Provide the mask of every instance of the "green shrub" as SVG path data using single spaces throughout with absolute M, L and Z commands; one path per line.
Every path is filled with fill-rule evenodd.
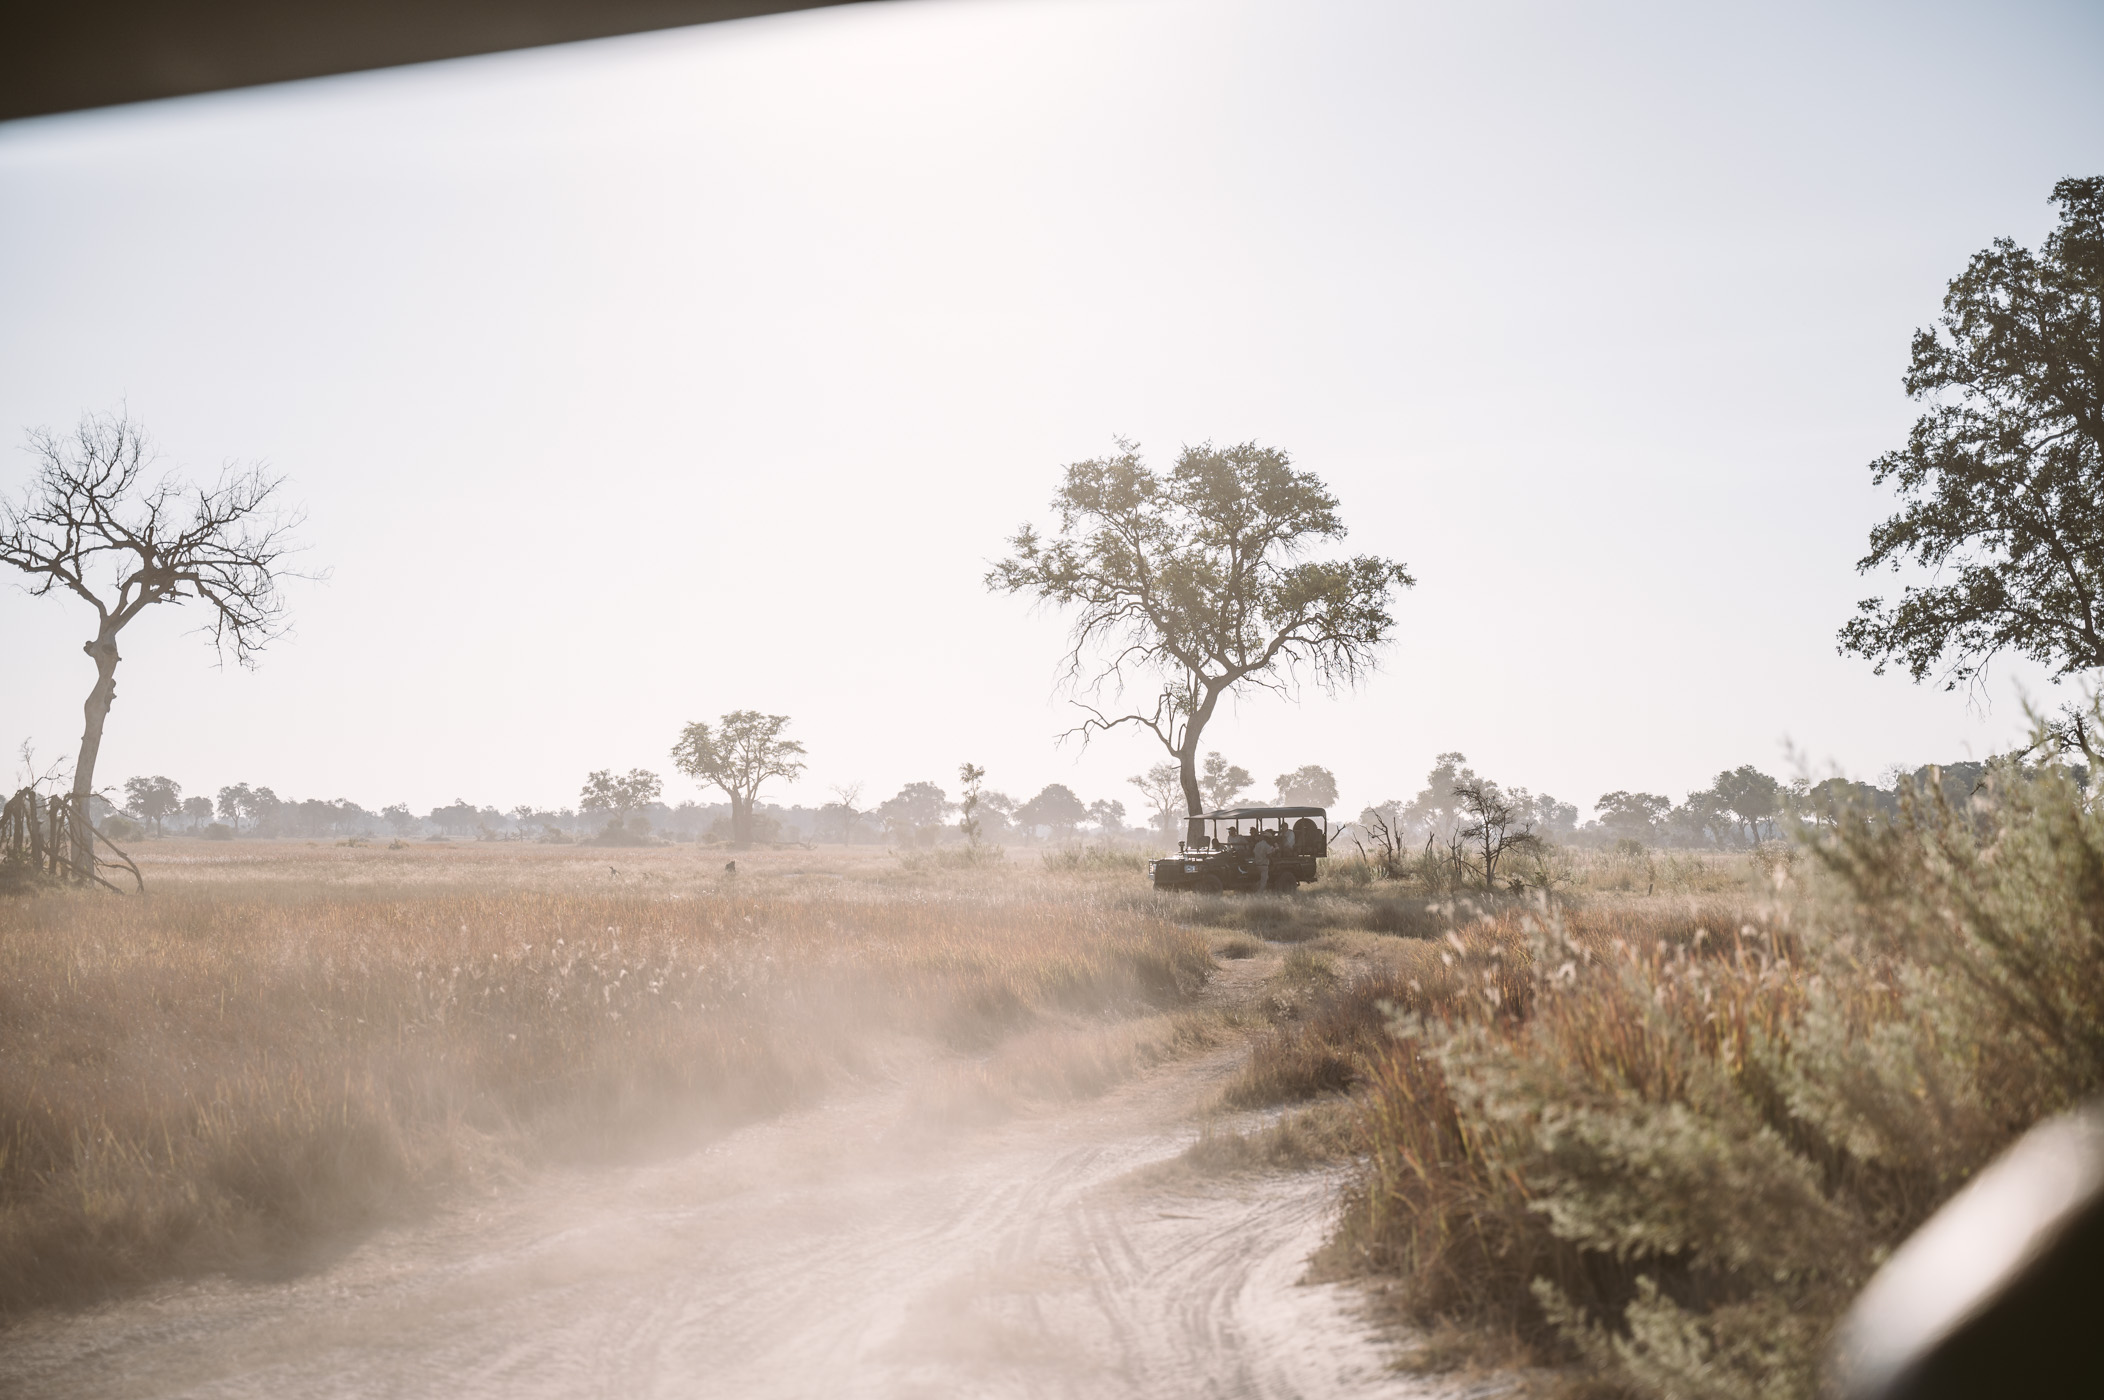
M 2002 764 L 1962 810 L 1932 780 L 1884 824 L 1850 819 L 1793 862 L 1763 853 L 1775 899 L 1703 906 L 1674 918 L 1578 911 L 1519 932 L 1480 924 L 1453 938 L 1449 984 L 1399 995 L 1401 1037 L 1367 1064 L 1363 1133 L 1370 1154 L 1339 1244 L 1362 1267 L 1396 1272 L 1411 1312 L 1527 1336 L 1544 1352 L 1582 1357 L 1633 1394 L 1662 1397 L 1812 1397 L 1828 1332 L 1885 1253 L 2027 1126 L 2104 1088 L 2104 818 L 2059 765 L 2028 769 Z

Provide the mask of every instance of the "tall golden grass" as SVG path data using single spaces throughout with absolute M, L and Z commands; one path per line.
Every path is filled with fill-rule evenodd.
M 916 883 L 875 867 L 721 880 L 656 853 L 622 853 L 619 873 L 594 861 L 418 851 L 391 861 L 361 852 L 255 847 L 222 856 L 169 844 L 144 900 L 52 892 L 0 902 L 0 1311 L 87 1298 L 175 1273 L 284 1262 L 471 1180 L 552 1154 L 597 1154 L 735 1122 L 804 1101 L 888 1036 L 915 1036 L 967 1056 L 1050 1019 L 1175 1008 L 1196 992 L 1212 965 L 1202 938 L 1072 880 L 972 875 Z

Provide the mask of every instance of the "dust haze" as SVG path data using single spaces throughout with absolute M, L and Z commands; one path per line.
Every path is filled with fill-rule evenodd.
M 0 1393 L 58 1397 L 576 1396 L 1888 1397 L 1857 1365 L 1860 1308 L 2009 1158 L 2104 1094 L 2104 803 L 2104 512 L 2104 181 L 2097 17 L 2053 7 L 1743 10 L 898 0 L 0 125 L 0 426 L 17 441 L 0 474 L 0 926 Z M 2063 1338 L 2007 1349 L 2011 1389 L 2045 1392 Z

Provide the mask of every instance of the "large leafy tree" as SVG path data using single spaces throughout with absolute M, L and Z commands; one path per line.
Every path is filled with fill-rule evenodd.
M 1784 790 L 1777 780 L 1747 764 L 1736 769 L 1718 773 L 1712 790 L 1717 810 L 1730 816 L 1737 828 L 1743 829 L 1750 845 L 1759 845 L 1763 825 L 1771 823 L 1784 808 Z
M 164 819 L 179 812 L 182 804 L 180 785 L 165 775 L 131 778 L 123 785 L 127 800 L 126 807 L 130 813 L 151 824 L 156 835 L 162 835 Z
M 934 839 L 932 834 L 944 824 L 947 815 L 954 807 L 944 790 L 931 782 L 909 782 L 898 793 L 878 806 L 877 813 L 886 830 L 903 839 Z M 932 833 L 924 838 L 923 833 Z
M 1375 664 L 1376 651 L 1391 633 L 1390 592 L 1414 584 L 1403 564 L 1371 556 L 1322 561 L 1305 557 L 1314 546 L 1346 535 L 1335 499 L 1317 476 L 1294 465 L 1286 452 L 1254 444 L 1186 447 L 1166 474 L 1147 468 L 1134 444 L 1120 442 L 1118 454 L 1070 465 L 1053 503 L 1059 524 L 1048 537 L 1027 524 L 1011 540 L 1012 553 L 988 573 L 987 586 L 1073 611 L 1065 679 L 1088 718 L 1074 731 L 1083 738 L 1128 724 L 1150 731 L 1176 761 L 1187 814 L 1204 811 L 1198 763 L 1202 735 L 1223 697 L 1255 688 L 1290 694 L 1304 672 L 1329 689 L 1353 683 Z M 1148 697 L 1129 710 L 1119 709 L 1128 688 Z
M 2057 677 L 2104 664 L 2104 333 L 2104 177 L 2061 180 L 2052 191 L 2061 219 L 2038 254 L 1999 239 L 1948 286 L 1937 328 L 1916 332 L 1905 384 L 1908 394 L 1932 405 L 1915 423 L 1906 445 L 1872 463 L 1873 480 L 1897 486 L 1902 510 L 1874 529 L 1859 572 L 1911 563 L 1929 572 L 1929 581 L 1904 587 L 1898 599 L 1868 598 L 1840 634 L 1841 651 L 1904 667 L 1917 683 L 1936 673 L 1947 689 L 1975 680 L 1996 655 L 2007 651 L 2046 664 Z
M 1077 825 L 1089 819 L 1090 810 L 1067 785 L 1054 783 L 1048 785 L 1015 812 L 1015 822 L 1026 828 L 1041 826 L 1050 827 L 1056 835 L 1069 836 Z
M 1337 803 L 1339 795 L 1335 777 L 1328 769 L 1315 765 L 1308 765 L 1276 778 L 1274 784 L 1277 802 L 1281 805 L 1331 807 Z
M 1219 752 L 1209 752 L 1206 756 L 1199 778 L 1200 791 L 1208 810 L 1219 810 L 1234 805 L 1239 798 L 1253 784 L 1254 779 L 1248 770 L 1239 765 L 1231 764 Z
M 609 770 L 596 770 L 590 773 L 580 791 L 580 811 L 589 814 L 607 813 L 616 827 L 625 826 L 633 812 L 658 800 L 662 791 L 662 781 L 656 773 L 635 767 L 625 775 Z M 435 824 L 444 825 L 440 811 L 435 811 L 427 818 Z M 468 806 L 462 801 L 457 806 Z M 471 817 L 475 812 L 469 807 Z
M 724 714 L 716 726 L 697 721 L 686 725 L 671 753 L 681 773 L 724 790 L 732 806 L 733 843 L 744 847 L 753 840 L 753 807 L 762 784 L 771 779 L 792 780 L 804 770 L 802 744 L 780 737 L 791 719 L 784 715 L 765 715 L 752 709 Z

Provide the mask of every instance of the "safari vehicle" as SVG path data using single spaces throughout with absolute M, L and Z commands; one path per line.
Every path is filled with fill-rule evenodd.
M 1150 861 L 1149 870 L 1155 889 L 1217 893 L 1228 890 L 1258 890 L 1261 875 L 1252 852 L 1259 834 L 1272 844 L 1269 889 L 1288 890 L 1317 878 L 1317 859 L 1326 855 L 1330 835 L 1323 807 L 1239 807 L 1208 813 L 1196 819 L 1206 839 L 1200 845 L 1180 842 L 1177 854 Z

